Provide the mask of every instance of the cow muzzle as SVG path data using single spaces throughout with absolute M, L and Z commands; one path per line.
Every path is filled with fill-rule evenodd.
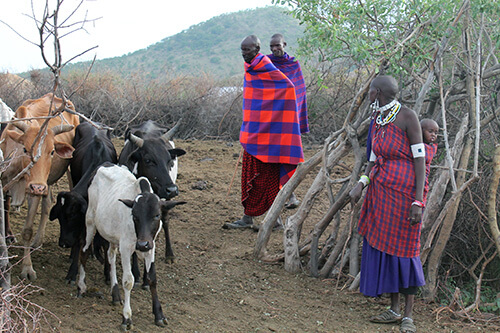
M 46 196 L 48 193 L 48 188 L 46 185 L 40 184 L 29 184 L 27 191 L 28 194 L 39 196 Z
M 72 245 L 71 242 L 67 240 L 64 240 L 60 238 L 58 243 L 59 247 L 64 248 L 68 248 L 72 247 L 73 243 Z
M 172 185 L 165 188 L 166 195 L 165 199 L 166 197 L 167 200 L 172 198 L 178 195 L 179 194 L 178 187 L 176 185 Z
M 139 239 L 136 243 L 136 250 L 143 252 L 146 252 L 152 249 L 153 247 L 153 246 L 152 242 L 148 241 L 139 241 Z

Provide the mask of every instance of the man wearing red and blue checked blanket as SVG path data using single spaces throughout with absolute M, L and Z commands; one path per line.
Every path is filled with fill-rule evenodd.
M 240 228 L 251 228 L 253 224 L 253 217 L 262 215 L 270 208 L 280 188 L 292 176 L 297 164 L 304 161 L 303 156 L 299 118 L 297 111 L 297 102 L 294 85 L 287 76 L 277 69 L 268 57 L 260 53 L 260 41 L 255 35 L 250 35 L 241 42 L 241 50 L 245 63 L 245 70 L 243 94 L 243 121 L 240 131 L 240 142 L 244 150 L 243 154 L 241 183 L 242 189 L 242 204 L 244 208 L 244 215 L 242 219 L 231 223 L 227 223 L 222 227 L 231 229 Z
M 295 89 L 297 104 L 297 110 L 299 117 L 300 128 L 301 134 L 308 133 L 309 129 L 307 108 L 306 87 L 300 64 L 298 60 L 288 54 L 285 50 L 287 44 L 283 35 L 278 33 L 272 36 L 270 42 L 270 49 L 272 53 L 267 55 L 276 67 L 284 74 L 288 77 L 293 84 Z M 293 192 L 285 206 L 288 209 L 296 208 L 300 203 Z

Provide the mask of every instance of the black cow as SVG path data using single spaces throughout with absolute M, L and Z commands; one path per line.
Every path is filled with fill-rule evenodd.
M 179 123 L 169 130 L 153 121 L 147 121 L 139 125 L 131 127 L 125 134 L 126 141 L 123 149 L 119 157 L 119 164 L 127 166 L 133 173 L 137 177 L 145 176 L 150 182 L 153 190 L 160 198 L 168 200 L 178 195 L 178 188 L 175 184 L 177 176 L 177 157 L 184 155 L 186 153 L 183 149 L 174 148 L 174 144 L 170 140 L 177 129 Z M 166 261 L 173 261 L 174 256 L 170 241 L 168 229 L 168 220 L 167 216 L 162 216 L 166 242 Z
M 117 153 L 111 140 L 109 131 L 104 129 L 99 130 L 87 122 L 83 122 L 76 129 L 75 137 L 73 145 L 75 149 L 73 153 L 73 158 L 70 163 L 71 177 L 73 184 L 76 184 L 72 190 L 68 192 L 60 192 L 57 197 L 57 202 L 52 208 L 49 216 L 50 220 L 58 219 L 60 226 L 59 246 L 66 248 L 71 248 L 71 264 L 67 274 L 66 279 L 69 283 L 75 282 L 78 271 L 79 252 L 85 241 L 85 215 L 87 210 L 88 194 L 88 188 L 94 173 L 98 166 L 106 162 L 117 163 Z M 94 243 L 97 256 L 100 261 L 105 263 L 105 275 L 107 280 L 109 280 L 109 266 L 106 259 L 99 255 L 99 250 L 100 246 L 107 248 L 107 242 L 97 234 Z

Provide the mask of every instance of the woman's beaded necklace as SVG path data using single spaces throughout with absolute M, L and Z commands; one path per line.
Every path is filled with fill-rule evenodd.
M 379 115 L 376 117 L 376 121 L 377 125 L 382 126 L 384 126 L 394 121 L 395 120 L 397 115 L 401 108 L 401 104 L 398 101 L 394 100 L 392 102 L 382 107 L 378 108 Z M 383 112 L 390 109 L 390 112 L 383 119 Z

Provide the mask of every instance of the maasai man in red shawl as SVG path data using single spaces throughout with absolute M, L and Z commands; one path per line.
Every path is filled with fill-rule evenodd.
M 232 223 L 225 223 L 223 228 L 247 228 L 253 225 L 253 217 L 264 214 L 271 206 L 279 190 L 281 185 L 285 184 L 299 163 L 304 161 L 300 132 L 295 91 L 293 84 L 284 74 L 275 67 L 268 57 L 260 53 L 260 41 L 255 35 L 250 35 L 243 40 L 241 44 L 242 55 L 245 61 L 245 71 L 243 97 L 243 121 L 240 132 L 240 142 L 244 148 L 242 167 L 242 204 L 244 208 L 244 215 L 242 219 Z
M 271 54 L 267 55 L 269 58 L 278 69 L 290 79 L 294 86 L 297 100 L 297 109 L 299 120 L 301 134 L 310 132 L 309 131 L 308 117 L 307 110 L 306 87 L 300 64 L 294 57 L 292 57 L 285 52 L 285 48 L 287 44 L 282 34 L 274 34 L 271 38 L 270 44 Z M 293 192 L 288 201 L 284 207 L 289 209 L 296 208 L 300 202 Z
M 359 200 L 364 186 L 369 185 L 363 205 L 358 227 L 360 234 L 364 237 L 361 267 L 360 290 L 364 295 L 376 297 L 384 293 L 391 293 L 391 308 L 378 315 L 371 317 L 370 321 L 380 323 L 392 323 L 401 321 L 400 332 L 415 332 L 416 328 L 412 318 L 414 298 L 418 288 L 426 283 L 419 255 L 422 211 L 425 199 L 424 187 L 426 175 L 425 160 L 425 147 L 422 141 L 422 132 L 416 113 L 395 100 L 398 89 L 397 81 L 391 76 L 379 76 L 373 80 L 370 86 L 369 97 L 375 112 L 375 124 L 372 130 L 371 157 L 365 172 L 356 186 L 351 190 L 350 195 L 354 202 Z M 400 315 L 400 292 L 405 296 L 404 316 Z

